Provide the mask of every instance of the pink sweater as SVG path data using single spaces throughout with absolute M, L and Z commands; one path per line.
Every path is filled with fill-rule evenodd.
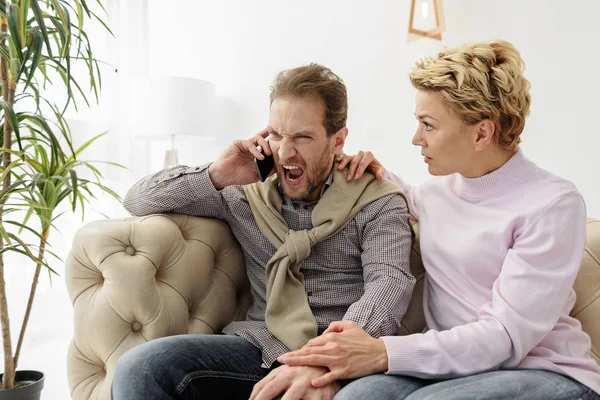
M 519 151 L 499 169 L 485 176 L 471 179 L 455 174 L 437 179 L 418 187 L 411 187 L 392 174 L 386 176 L 403 188 L 408 197 L 412 214 L 419 219 L 420 241 L 423 261 L 427 274 L 425 281 L 424 310 L 428 329 L 426 333 L 403 336 L 383 337 L 389 358 L 389 373 L 429 378 L 451 378 L 496 369 L 544 369 L 567 375 L 600 393 L 600 368 L 590 356 L 591 341 L 577 320 L 568 315 L 576 300 L 573 286 L 582 258 L 586 237 L 586 214 L 584 201 L 573 184 L 538 167 Z

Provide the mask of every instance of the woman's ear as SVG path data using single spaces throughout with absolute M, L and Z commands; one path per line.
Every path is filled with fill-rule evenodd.
M 493 141 L 495 132 L 495 126 L 494 122 L 490 119 L 484 119 L 476 124 L 477 136 L 474 145 L 474 149 L 477 151 L 481 151 L 485 149 Z

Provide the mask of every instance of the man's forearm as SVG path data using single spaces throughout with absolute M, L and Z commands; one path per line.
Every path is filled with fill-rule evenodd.
M 410 257 L 412 241 L 411 231 L 408 222 L 409 216 L 405 201 L 401 196 L 395 195 L 372 204 L 380 207 L 380 211 L 365 227 L 362 241 L 363 251 L 362 255 L 364 282 L 364 294 L 360 299 L 349 307 L 344 319 L 356 322 L 360 326 L 368 333 L 375 337 L 395 334 L 409 304 L 415 283 L 415 279 L 410 270 Z
M 414 283 L 410 277 L 403 281 L 385 282 L 377 287 L 368 289 L 360 300 L 352 304 L 344 316 L 342 320 L 352 321 L 359 325 L 362 329 L 374 338 L 385 336 L 395 335 L 406 310 L 409 298 L 413 288 Z
M 195 167 L 179 166 L 161 171 L 155 174 L 147 176 L 135 184 L 128 192 L 124 201 L 124 206 L 129 213 L 137 216 L 159 213 L 180 213 L 190 215 L 220 217 L 224 211 L 225 205 L 220 193 L 215 189 L 208 175 L 208 165 Z

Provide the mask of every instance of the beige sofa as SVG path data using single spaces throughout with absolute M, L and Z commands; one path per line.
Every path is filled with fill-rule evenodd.
M 72 398 L 76 400 L 108 399 L 113 372 L 118 358 L 128 350 L 147 341 L 164 336 L 187 333 L 214 333 L 220 331 L 231 320 L 244 317 L 250 298 L 242 254 L 227 225 L 214 219 L 162 214 L 116 220 L 97 221 L 85 226 L 78 231 L 66 264 L 66 279 L 74 310 L 74 335 L 68 355 L 68 376 Z M 600 235 L 600 221 L 589 220 L 588 225 L 588 245 L 575 287 L 578 296 L 572 315 L 580 320 L 584 329 L 592 336 L 594 357 L 600 362 Z M 402 334 L 420 331 L 424 326 L 421 303 L 424 275 L 416 240 L 411 257 L 411 267 L 419 280 L 407 315 L 403 321 Z

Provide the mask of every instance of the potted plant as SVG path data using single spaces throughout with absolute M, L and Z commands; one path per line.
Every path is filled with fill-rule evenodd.
M 105 133 L 99 134 L 75 149 L 69 127 L 63 115 L 71 106 L 77 110 L 77 101 L 83 99 L 89 107 L 88 97 L 92 93 L 97 101 L 101 83 L 99 61 L 95 59 L 89 38 L 84 28 L 93 20 L 110 30 L 95 10 L 105 11 L 100 0 L 93 4 L 88 0 L 0 0 L 0 72 L 2 80 L 2 90 L 0 122 L 3 131 L 0 135 L 0 150 L 2 154 L 2 164 L 0 168 L 0 314 L 4 354 L 4 370 L 0 392 L 0 399 L 38 399 L 43 383 L 43 373 L 32 371 L 15 372 L 17 367 L 40 273 L 44 269 L 55 274 L 46 261 L 48 254 L 58 257 L 49 250 L 49 237 L 55 221 L 61 214 L 61 207 L 69 203 L 69 210 L 83 210 L 86 203 L 98 192 L 106 192 L 120 200 L 118 195 L 102 183 L 102 175 L 94 165 L 79 159 L 80 153 Z M 11 338 L 5 282 L 5 257 L 8 252 L 18 253 L 35 266 L 27 307 L 14 352 Z M 89 81 L 84 85 L 72 72 L 72 65 L 83 62 L 87 68 Z M 60 106 L 43 94 L 51 87 L 55 93 L 59 88 L 64 92 L 66 100 Z M 29 381 L 24 385 L 19 385 L 20 380 Z

